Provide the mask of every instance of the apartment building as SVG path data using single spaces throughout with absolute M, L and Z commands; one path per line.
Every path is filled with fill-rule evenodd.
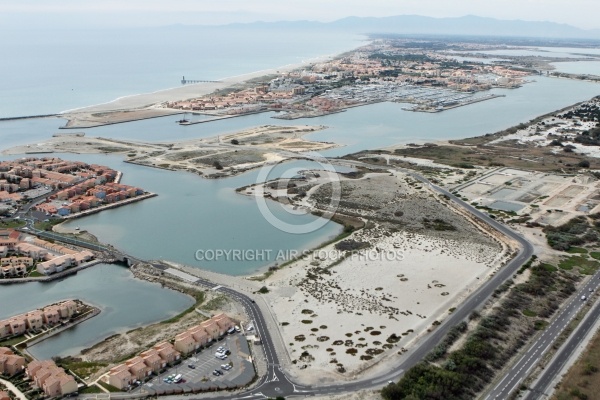
M 72 393 L 77 392 L 78 388 L 77 383 L 73 377 L 74 376 L 69 375 L 61 368 L 57 366 L 53 361 L 49 360 L 39 361 L 34 359 L 28 366 L 26 370 L 26 374 L 34 383 L 37 387 L 43 390 L 46 395 L 52 397 L 63 396 Z
M 204 346 L 209 342 L 225 334 L 227 330 L 235 326 L 235 324 L 233 320 L 224 314 L 219 314 L 205 321 L 204 321 L 198 325 L 194 326 L 179 334 L 175 338 L 174 345 L 175 349 L 183 354 L 189 354 L 195 351 L 202 346 Z
M 0 347 L 0 375 L 11 376 L 15 375 L 22 371 L 26 364 L 25 358 L 14 354 L 9 348 L 5 347 Z
M 62 321 L 70 319 L 77 311 L 77 303 L 71 299 L 60 303 L 51 305 L 41 309 L 35 310 L 9 318 L 4 320 L 0 320 L 0 338 L 11 336 L 16 336 L 24 334 L 29 331 L 38 331 L 44 326 L 52 326 Z
M 180 359 L 180 353 L 175 350 L 172 344 L 166 342 L 162 342 L 147 350 L 117 366 L 112 368 L 104 379 L 107 383 L 121 390 L 125 389 L 135 381 L 142 381 L 153 373 L 157 373 L 168 365 Z

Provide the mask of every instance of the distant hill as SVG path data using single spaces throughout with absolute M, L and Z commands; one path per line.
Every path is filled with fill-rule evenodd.
M 231 24 L 230 27 L 240 27 L 304 29 L 332 29 L 361 34 L 372 34 L 383 33 L 406 34 L 457 35 L 486 36 L 533 37 L 544 38 L 563 38 L 600 39 L 600 30 L 585 30 L 570 25 L 551 22 L 512 20 L 503 20 L 469 15 L 455 18 L 437 18 L 413 15 L 400 15 L 388 17 L 349 17 L 327 23 L 312 21 L 257 22 L 244 24 Z

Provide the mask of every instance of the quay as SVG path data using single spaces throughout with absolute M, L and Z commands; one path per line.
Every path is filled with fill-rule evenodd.
M 183 76 L 181 80 L 181 84 L 183 85 L 187 84 L 204 83 L 218 83 L 222 81 L 206 80 L 190 80 L 185 78 L 185 76 Z
M 109 204 L 91 209 L 68 215 L 63 217 L 64 220 L 74 219 L 97 213 L 104 210 L 109 209 L 116 208 L 125 205 L 129 204 L 149 198 L 158 196 L 154 193 L 146 193 L 146 194 L 124 200 L 114 203 Z

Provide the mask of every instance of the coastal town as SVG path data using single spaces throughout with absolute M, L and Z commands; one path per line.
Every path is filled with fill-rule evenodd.
M 179 294 L 189 305 L 136 325 L 119 325 L 76 348 L 40 358 L 35 348 L 48 340 L 66 337 L 113 310 L 70 294 L 68 286 L 60 300 L 5 314 L 0 321 L 0 400 L 36 400 L 72 396 L 84 398 L 143 398 L 207 393 L 228 398 L 272 398 L 279 395 L 334 396 L 337 390 L 357 388 L 359 398 L 395 398 L 387 394 L 410 386 L 428 394 L 432 387 L 451 398 L 502 397 L 504 377 L 524 371 L 515 367 L 530 348 L 548 348 L 527 360 L 532 376 L 518 376 L 523 394 L 547 371 L 564 340 L 578 327 L 557 328 L 557 318 L 586 322 L 596 316 L 600 273 L 600 205 L 599 98 L 594 97 L 499 131 L 471 138 L 396 144 L 323 159 L 332 171 L 326 171 L 311 161 L 311 154 L 341 148 L 339 143 L 308 137 L 329 132 L 326 124 L 266 124 L 160 141 L 127 139 L 118 135 L 54 134 L 51 138 L 3 149 L 3 154 L 21 158 L 0 162 L 0 285 L 31 285 L 41 292 L 107 262 L 159 291 Z M 447 115 L 452 109 L 494 99 L 533 83 L 535 76 L 547 76 L 558 56 L 536 59 L 515 57 L 499 62 L 479 53 L 497 46 L 464 42 L 440 45 L 438 41 L 386 38 L 333 58 L 185 98 L 174 97 L 139 109 L 71 113 L 70 128 L 166 115 L 177 119 L 176 129 L 270 111 L 281 120 L 321 117 L 383 102 L 398 103 L 399 109 L 424 118 Z M 210 203 L 186 189 L 199 182 L 224 180 L 236 208 L 243 202 L 265 202 L 271 207 L 336 225 L 331 237 L 313 240 L 302 253 L 263 266 L 251 274 L 236 276 L 172 262 L 163 256 L 147 257 L 117 248 L 120 239 L 107 243 L 68 221 L 99 213 L 110 222 L 110 211 L 158 196 L 134 184 L 123 184 L 123 174 L 113 167 L 54 157 L 63 152 L 121 157 L 128 166 L 187 180 L 185 195 L 199 201 L 187 204 L 186 213 L 210 212 Z M 290 161 L 296 162 L 291 174 L 245 183 L 244 176 Z M 160 247 L 174 246 L 174 226 L 154 223 L 144 241 L 161 229 L 170 235 Z M 180 220 L 170 204 L 163 214 L 179 225 L 193 225 L 190 214 Z M 451 396 L 438 387 L 443 379 L 462 383 Z M 221 229 L 213 221 L 193 229 Z M 241 235 L 219 219 L 237 242 Z
M 266 111 L 278 111 L 283 113 L 276 118 L 289 119 L 313 117 L 342 111 L 347 108 L 379 102 L 389 101 L 414 104 L 413 111 L 438 112 L 456 107 L 494 98 L 494 95 L 475 95 L 493 88 L 517 88 L 526 83 L 526 78 L 533 71 L 514 68 L 508 65 L 494 64 L 484 64 L 480 62 L 457 62 L 444 54 L 426 49 L 426 42 L 421 49 L 410 42 L 411 47 L 404 47 L 404 41 L 387 40 L 370 44 L 343 56 L 327 62 L 313 64 L 309 68 L 291 71 L 256 86 L 240 90 L 231 90 L 226 93 L 214 93 L 200 98 L 164 103 L 165 108 L 194 112 L 201 112 L 213 115 L 235 115 Z M 183 120 L 183 124 L 194 123 Z

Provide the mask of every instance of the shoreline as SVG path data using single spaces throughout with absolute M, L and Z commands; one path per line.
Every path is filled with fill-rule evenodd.
M 292 71 L 307 65 L 333 58 L 362 46 L 362 44 L 349 50 L 333 55 L 328 55 L 318 56 L 308 60 L 276 67 L 259 70 L 223 78 L 213 82 L 189 84 L 159 90 L 151 92 L 122 96 L 113 100 L 103 103 L 86 106 L 63 111 L 57 114 L 67 117 L 71 114 L 103 112 L 137 109 L 151 107 L 164 102 L 178 100 L 205 95 L 212 93 L 217 89 L 224 89 L 239 84 L 243 84 L 253 79 L 258 79 L 270 75 L 279 74 Z

